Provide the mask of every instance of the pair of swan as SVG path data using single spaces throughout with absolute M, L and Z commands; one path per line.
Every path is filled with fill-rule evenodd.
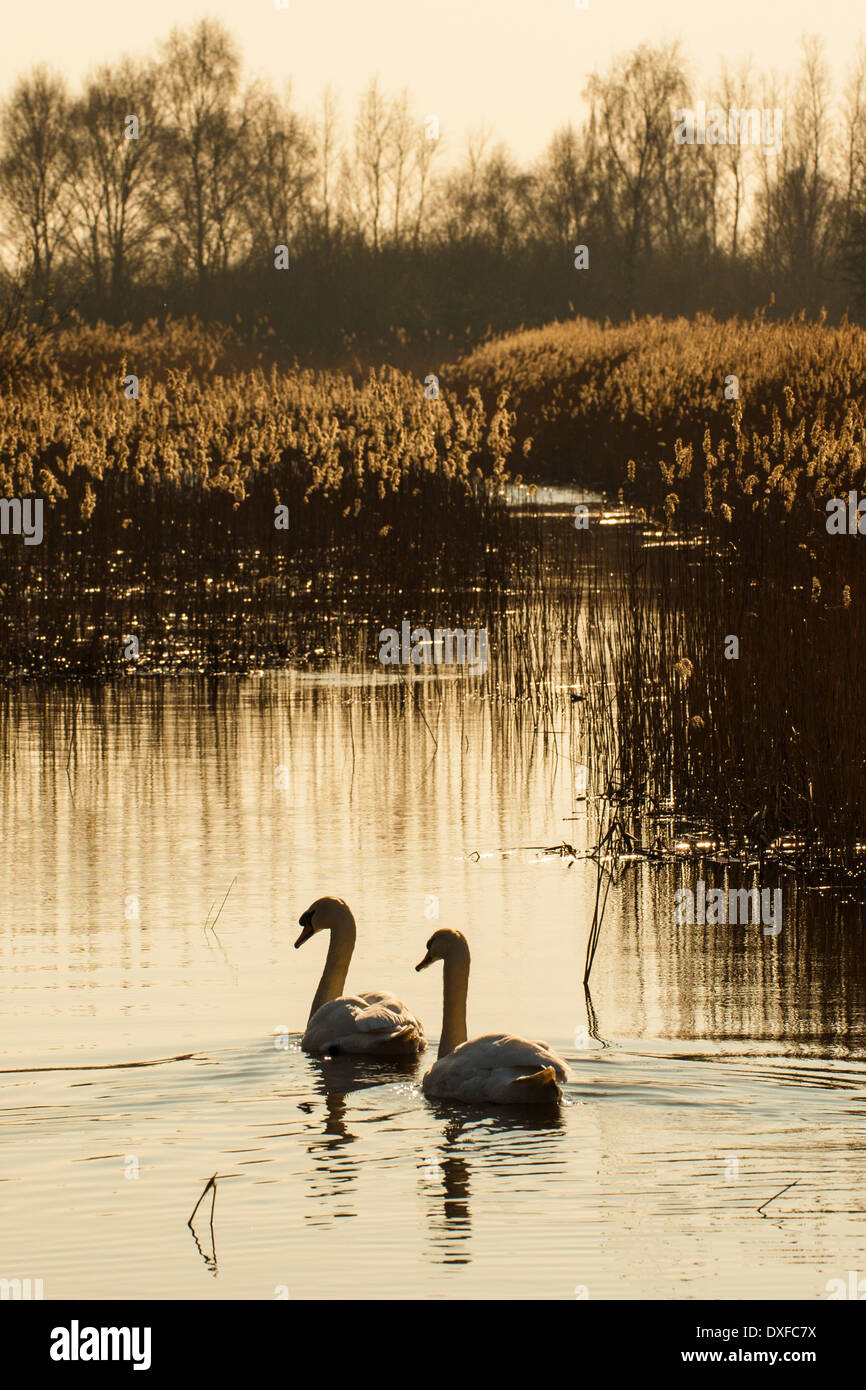
M 416 967 L 419 972 L 441 959 L 444 966 L 443 1024 L 437 1062 L 423 1076 L 422 1087 L 427 1097 L 459 1101 L 531 1104 L 557 1102 L 560 1098 L 559 1082 L 569 1080 L 566 1065 L 545 1043 L 527 1041 L 507 1034 L 488 1034 L 467 1041 L 466 1007 L 470 966 L 469 946 L 461 932 L 443 927 L 430 936 L 424 957 Z M 396 997 L 383 991 L 342 995 L 356 939 L 356 922 L 344 899 L 325 897 L 319 899 L 298 919 L 302 930 L 294 946 L 298 948 L 319 931 L 330 932 L 327 957 L 301 1044 L 307 1052 L 388 1057 L 419 1055 L 427 1045 L 421 1024 Z

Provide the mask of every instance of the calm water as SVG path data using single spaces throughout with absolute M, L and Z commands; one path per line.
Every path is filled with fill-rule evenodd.
M 774 939 L 754 927 L 673 927 L 672 894 L 691 869 L 637 866 L 611 895 L 592 978 L 595 1038 L 581 981 L 597 878 L 592 863 L 543 850 L 565 841 L 581 852 L 593 827 L 573 793 L 572 727 L 542 739 L 471 685 L 418 683 L 416 699 L 395 679 L 283 674 L 256 679 L 133 681 L 78 702 L 67 692 L 30 689 L 10 697 L 3 725 L 0 1105 L 0 1277 L 42 1278 L 46 1297 L 480 1297 L 826 1297 L 826 1281 L 861 1270 L 866 1199 L 866 957 L 861 916 L 821 894 L 785 895 L 785 929 Z M 509 1030 L 550 1041 L 574 1072 L 559 1119 L 432 1107 L 419 1092 L 420 1070 L 311 1060 L 297 1046 L 324 959 L 320 939 L 294 952 L 297 918 L 314 897 L 331 892 L 348 898 L 360 931 L 349 987 L 393 989 L 439 1037 L 441 976 L 413 970 L 435 925 L 459 926 L 471 941 L 470 1031 Z M 186 1222 L 212 1173 L 218 1180 L 189 1229 Z

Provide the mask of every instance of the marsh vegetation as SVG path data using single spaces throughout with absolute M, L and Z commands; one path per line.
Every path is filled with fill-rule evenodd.
M 690 815 L 721 843 L 861 878 L 863 726 L 857 707 L 864 637 L 865 539 L 827 533 L 827 501 L 863 487 L 866 334 L 852 326 L 765 322 L 639 322 L 606 330 L 580 320 L 495 343 L 438 372 L 438 390 L 392 367 L 359 376 L 281 366 L 260 344 L 190 322 L 126 332 L 69 324 L 29 353 L 28 363 L 0 393 L 0 488 L 6 497 L 40 495 L 46 502 L 45 539 L 37 548 L 3 537 L 4 671 L 7 677 L 247 671 L 273 666 L 375 665 L 379 631 L 410 619 L 419 625 L 485 629 L 490 644 L 490 669 L 468 686 L 554 736 L 575 711 L 596 787 L 634 815 Z M 602 503 L 581 525 L 570 506 L 514 508 L 507 489 L 523 475 L 544 475 L 602 483 L 620 501 L 618 514 Z M 130 400 L 124 385 L 136 366 L 140 395 Z M 441 678 L 422 666 L 396 679 Z M 735 364 L 739 395 L 724 396 Z

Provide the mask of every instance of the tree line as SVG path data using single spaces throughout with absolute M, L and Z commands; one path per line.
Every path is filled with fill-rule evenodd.
M 585 119 L 558 130 L 535 162 L 521 167 L 503 143 L 478 133 L 460 153 L 448 150 L 443 113 L 420 115 L 373 79 L 348 123 L 329 88 L 314 113 L 297 111 L 290 93 L 245 78 L 238 46 L 223 25 L 207 19 L 170 35 L 152 58 L 102 65 L 72 94 L 63 78 L 40 66 L 20 78 L 0 109 L 0 237 L 6 286 L 26 284 L 29 297 L 75 308 L 85 319 L 116 322 L 185 311 L 249 326 L 266 317 L 275 338 L 302 357 L 349 355 L 370 350 L 427 354 L 433 344 L 474 342 L 486 333 L 576 313 L 623 318 L 634 312 L 745 312 L 774 303 L 778 312 L 859 312 L 866 289 L 866 48 L 861 46 L 837 92 L 819 39 L 804 40 L 799 70 L 785 80 L 727 67 L 707 89 L 693 82 L 679 44 L 642 45 L 587 82 Z M 777 154 L 741 141 L 676 142 L 676 114 L 700 101 L 723 110 L 780 110 L 784 134 Z M 286 247 L 287 272 L 275 269 L 277 247 Z

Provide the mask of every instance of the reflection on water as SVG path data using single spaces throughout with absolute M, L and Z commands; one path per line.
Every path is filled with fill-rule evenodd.
M 430 1257 L 435 1262 L 447 1264 L 462 1264 L 470 1262 L 470 1250 L 463 1244 L 469 1240 L 471 1232 L 470 1169 L 465 1159 L 456 1152 L 456 1144 L 459 1134 L 459 1125 L 454 1133 L 447 1133 L 438 1160 L 438 1176 L 441 1187 L 440 1192 L 431 1191 L 426 1216 L 430 1232 Z M 431 1187 L 435 1189 L 437 1167 L 434 1163 Z
M 673 1297 L 826 1296 L 826 1282 L 859 1267 L 866 1172 L 866 958 L 858 909 L 783 881 L 783 931 L 766 938 L 758 927 L 674 926 L 673 892 L 697 876 L 724 884 L 724 865 L 637 864 L 611 894 L 591 981 L 597 1040 L 580 980 L 595 891 L 595 868 L 580 858 L 592 836 L 592 804 L 574 797 L 580 706 L 553 739 L 469 688 L 282 674 L 257 679 L 128 683 L 87 693 L 6 689 L 0 725 L 3 858 L 0 1007 L 4 1021 L 0 1147 L 4 1277 L 43 1278 L 47 1297 L 295 1297 L 508 1296 Z M 462 928 L 472 944 L 469 1028 L 544 1038 L 568 1059 L 574 1076 L 560 1114 L 488 1113 L 426 1103 L 418 1083 L 436 1045 L 415 1065 L 306 1057 L 297 1045 L 323 962 L 291 950 L 298 911 L 325 891 L 348 898 L 360 929 L 348 987 L 393 989 L 438 1037 L 442 984 L 413 970 L 434 923 Z M 538 851 L 567 840 L 577 857 Z

